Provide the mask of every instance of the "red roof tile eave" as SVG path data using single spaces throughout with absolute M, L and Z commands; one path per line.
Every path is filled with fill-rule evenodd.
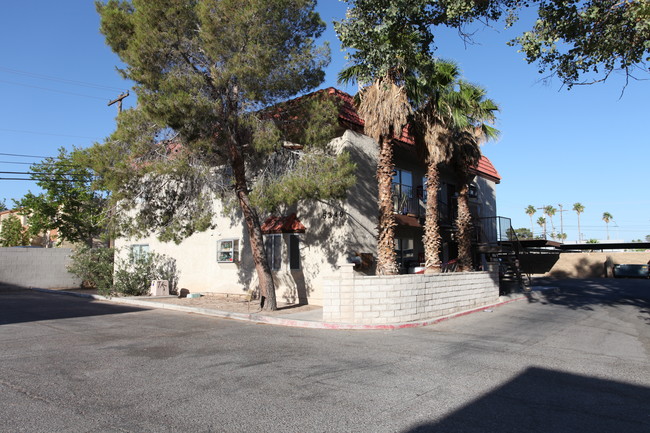
M 354 106 L 353 97 L 345 92 L 335 88 L 331 87 L 326 89 L 328 93 L 334 95 L 344 102 L 339 113 L 339 118 L 343 125 L 352 127 L 352 129 L 358 132 L 363 132 L 364 122 L 358 115 Z M 492 163 L 486 156 L 482 156 L 477 167 L 470 168 L 470 171 L 496 183 L 500 183 L 501 177 Z M 401 135 L 396 140 L 407 146 L 413 146 L 415 143 L 408 130 L 408 126 L 404 126 Z

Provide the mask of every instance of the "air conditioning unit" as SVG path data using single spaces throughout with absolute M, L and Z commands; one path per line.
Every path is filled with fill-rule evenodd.
M 169 295 L 169 284 L 168 280 L 153 280 L 150 287 L 150 296 L 164 296 Z

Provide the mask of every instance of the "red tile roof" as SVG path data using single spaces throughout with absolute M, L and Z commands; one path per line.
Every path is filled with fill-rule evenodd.
M 272 216 L 266 219 L 266 221 L 262 224 L 261 229 L 264 234 L 294 233 L 304 233 L 306 229 L 304 225 L 298 220 L 296 214 L 292 213 L 291 215 L 279 217 L 277 216 Z
M 500 183 L 501 177 L 492 163 L 487 157 L 483 156 L 482 155 L 477 166 L 471 168 L 471 171 L 475 172 L 475 173 L 494 181 L 496 183 Z
M 347 93 L 332 87 L 325 89 L 328 94 L 333 95 L 342 102 L 339 113 L 339 119 L 343 125 L 358 132 L 363 132 L 364 120 L 360 118 L 356 110 L 353 97 Z M 472 171 L 499 184 L 501 177 L 491 162 L 487 157 L 483 156 L 476 167 L 472 167 Z M 408 125 L 403 128 L 400 137 L 396 140 L 408 146 L 414 146 L 415 142 L 413 137 L 409 131 Z

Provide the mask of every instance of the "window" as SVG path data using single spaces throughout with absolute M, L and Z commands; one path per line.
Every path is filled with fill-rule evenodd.
M 133 262 L 140 259 L 145 258 L 149 251 L 149 245 L 147 244 L 133 244 L 135 245 L 131 245 L 131 255 L 130 259 L 132 263 Z
M 290 270 L 299 270 L 301 265 L 300 260 L 299 237 L 297 234 L 291 234 L 289 237 L 289 256 Z
M 217 250 L 217 261 L 219 262 L 228 263 L 239 262 L 239 239 L 223 239 L 218 241 Z
M 397 168 L 396 167 L 395 172 L 392 183 L 404 186 L 410 188 L 413 186 L 412 173 L 409 171 Z
M 396 260 L 398 264 L 401 268 L 407 268 L 412 265 L 415 260 L 414 247 L 414 238 L 395 238 L 394 241 L 395 244 Z
M 468 194 L 469 198 L 477 198 L 478 196 L 478 192 L 477 185 L 475 184 L 471 184 L 470 186 L 469 184 Z
M 403 169 L 396 168 L 392 181 L 394 208 L 395 212 L 406 214 L 409 213 L 414 213 L 413 192 L 413 176 L 411 172 Z
M 282 234 L 272 234 L 270 235 L 265 235 L 265 249 L 269 266 L 270 266 L 271 270 L 279 270 L 281 267 L 281 246 Z

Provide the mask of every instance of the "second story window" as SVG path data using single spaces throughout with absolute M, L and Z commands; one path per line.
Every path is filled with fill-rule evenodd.
M 394 204 L 395 212 L 404 214 L 413 213 L 413 200 L 415 196 L 413 189 L 413 175 L 411 171 L 396 168 L 392 183 L 393 190 Z
M 413 184 L 413 177 L 412 172 L 403 169 L 395 168 L 395 173 L 393 177 L 393 184 L 397 187 L 404 189 L 408 189 L 412 188 Z

